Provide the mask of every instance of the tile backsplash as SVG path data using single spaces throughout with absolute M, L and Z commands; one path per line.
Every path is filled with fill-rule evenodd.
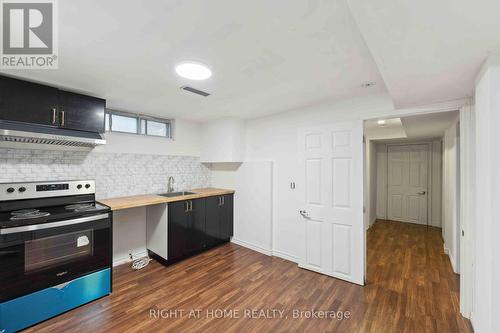
M 121 196 L 167 192 L 168 177 L 173 176 L 175 180 L 174 190 L 182 190 L 211 186 L 211 171 L 199 161 L 199 157 L 115 153 L 51 150 L 35 150 L 0 148 L 0 182 L 42 181 L 53 180 L 93 179 L 96 181 L 96 197 L 101 199 Z

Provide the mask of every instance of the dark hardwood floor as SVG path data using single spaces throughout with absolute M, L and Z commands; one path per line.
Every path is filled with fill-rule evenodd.
M 367 285 L 363 287 L 298 268 L 296 264 L 282 259 L 263 255 L 234 244 L 227 244 L 167 268 L 155 262 L 137 273 L 125 265 L 114 269 L 114 291 L 112 295 L 91 303 L 31 328 L 27 332 L 239 332 L 472 332 L 470 323 L 459 314 L 459 279 L 453 272 L 448 258 L 443 252 L 441 229 L 388 221 L 377 221 L 368 232 Z M 349 319 L 294 318 L 294 309 L 306 311 L 313 309 L 317 310 L 349 312 Z M 268 310 L 270 316 L 275 309 L 275 319 L 258 318 L 250 319 L 246 317 L 265 315 L 258 310 Z M 221 313 L 216 309 L 226 309 L 226 318 L 217 318 Z M 284 311 L 282 319 L 277 310 Z

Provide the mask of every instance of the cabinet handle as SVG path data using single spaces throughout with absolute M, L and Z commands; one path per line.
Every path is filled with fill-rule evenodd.
M 184 202 L 186 203 L 186 207 L 185 212 L 187 213 L 189 210 L 189 201 Z
M 225 197 L 224 196 L 220 197 L 222 198 L 222 205 L 225 205 Z
M 193 209 L 192 201 L 189 201 L 190 205 L 190 211 L 194 210 Z
M 57 110 L 56 108 L 52 108 L 52 120 L 51 122 L 54 126 L 56 123 L 56 114 Z
M 219 201 L 218 206 L 221 206 L 222 204 L 222 197 L 219 196 Z
M 61 126 L 63 126 L 64 128 L 65 124 L 65 114 L 64 110 L 61 110 Z

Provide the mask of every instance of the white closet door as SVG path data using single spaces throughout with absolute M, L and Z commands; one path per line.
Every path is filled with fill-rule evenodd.
M 427 215 L 428 177 L 428 163 L 429 149 L 428 145 L 403 145 L 401 146 L 389 146 L 388 151 L 388 219 L 397 221 L 423 224 L 427 224 L 428 214 Z
M 299 266 L 308 269 L 359 284 L 364 284 L 364 268 L 365 260 L 364 256 L 363 197 L 363 129 L 361 121 L 356 121 L 302 129 L 299 133 L 299 142 L 301 181 L 297 188 L 301 193 L 302 208 L 300 217 L 302 225 L 303 235 L 302 253 Z

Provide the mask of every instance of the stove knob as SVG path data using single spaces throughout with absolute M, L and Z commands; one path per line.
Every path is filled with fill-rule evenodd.
M 91 185 L 90 184 L 86 184 L 85 187 L 87 189 L 91 187 Z
M 77 186 L 77 189 L 81 189 L 82 187 L 81 183 L 80 185 L 79 183 Z
M 9 193 L 13 193 L 15 190 L 15 189 L 11 187 L 7 189 L 8 194 Z
M 26 191 L 26 188 L 25 187 L 21 187 L 17 190 L 20 192 L 21 192 L 21 193 Z

